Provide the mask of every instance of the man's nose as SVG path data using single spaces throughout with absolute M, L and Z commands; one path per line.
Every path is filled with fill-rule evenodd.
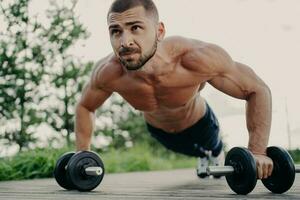
M 126 47 L 134 46 L 133 45 L 133 39 L 131 35 L 132 34 L 130 34 L 126 32 L 125 31 L 122 35 L 121 40 L 121 46 Z

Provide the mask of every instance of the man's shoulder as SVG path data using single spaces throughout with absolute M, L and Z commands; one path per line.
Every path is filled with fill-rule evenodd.
M 163 44 L 165 48 L 179 51 L 184 51 L 189 45 L 189 38 L 184 37 L 180 36 L 169 36 L 165 38 L 164 37 Z
M 123 69 L 121 65 L 118 60 L 113 53 L 112 53 L 107 56 L 101 59 L 95 64 L 94 69 L 91 76 L 91 80 L 93 84 L 98 87 L 110 85 L 109 84 L 121 77 L 123 73 Z
M 178 54 L 183 55 L 187 53 L 191 52 L 197 49 L 198 50 L 204 49 L 205 48 L 209 48 L 210 45 L 211 44 L 197 39 L 189 38 L 181 36 L 168 36 L 170 37 L 166 37 L 163 42 L 164 43 L 164 47 L 170 51 L 168 52 L 172 52 Z
M 210 59 L 212 55 L 216 48 L 216 45 L 196 39 L 179 36 L 172 36 L 164 39 L 164 46 L 170 54 L 171 54 L 179 58 L 182 65 L 184 68 L 199 70 L 197 69 L 203 68 L 205 62 Z

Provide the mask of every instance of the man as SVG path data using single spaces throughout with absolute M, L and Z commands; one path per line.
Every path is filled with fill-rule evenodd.
M 219 46 L 201 41 L 177 36 L 164 38 L 165 32 L 164 24 L 159 21 L 158 12 L 152 0 L 115 0 L 111 6 L 107 16 L 107 20 L 113 53 L 101 59 L 94 70 L 89 81 L 83 91 L 82 97 L 76 108 L 76 122 L 75 126 L 77 150 L 89 150 L 93 128 L 94 113 L 113 92 L 117 92 L 129 103 L 135 108 L 142 111 L 149 131 L 151 135 L 171 150 L 188 155 L 199 157 L 199 165 L 197 169 L 199 177 L 204 177 L 209 158 L 216 166 L 223 160 L 222 142 L 219 136 L 219 124 L 213 112 L 207 103 L 199 94 L 207 82 L 219 90 L 233 97 L 246 100 L 246 108 L 247 126 L 249 133 L 248 149 L 255 155 L 259 179 L 266 178 L 271 175 L 273 167 L 272 160 L 266 156 L 266 149 L 269 137 L 271 122 L 271 93 L 267 85 L 246 65 L 233 61 L 229 55 Z M 211 152 L 210 156 L 206 153 Z

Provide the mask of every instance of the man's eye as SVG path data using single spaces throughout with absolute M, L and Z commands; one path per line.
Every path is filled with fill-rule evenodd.
M 132 31 L 135 31 L 141 28 L 140 26 L 134 25 L 136 26 L 132 26 Z
M 111 30 L 111 35 L 115 35 L 120 33 L 120 31 L 118 30 Z

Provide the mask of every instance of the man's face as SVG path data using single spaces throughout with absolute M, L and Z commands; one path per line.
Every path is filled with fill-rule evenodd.
M 108 19 L 108 23 L 111 43 L 116 56 L 117 56 L 122 64 L 129 70 L 136 70 L 142 67 L 154 54 L 156 50 L 158 38 L 157 37 L 157 24 L 151 17 L 147 16 L 146 12 L 142 6 L 138 6 L 120 13 L 113 12 L 109 14 Z

